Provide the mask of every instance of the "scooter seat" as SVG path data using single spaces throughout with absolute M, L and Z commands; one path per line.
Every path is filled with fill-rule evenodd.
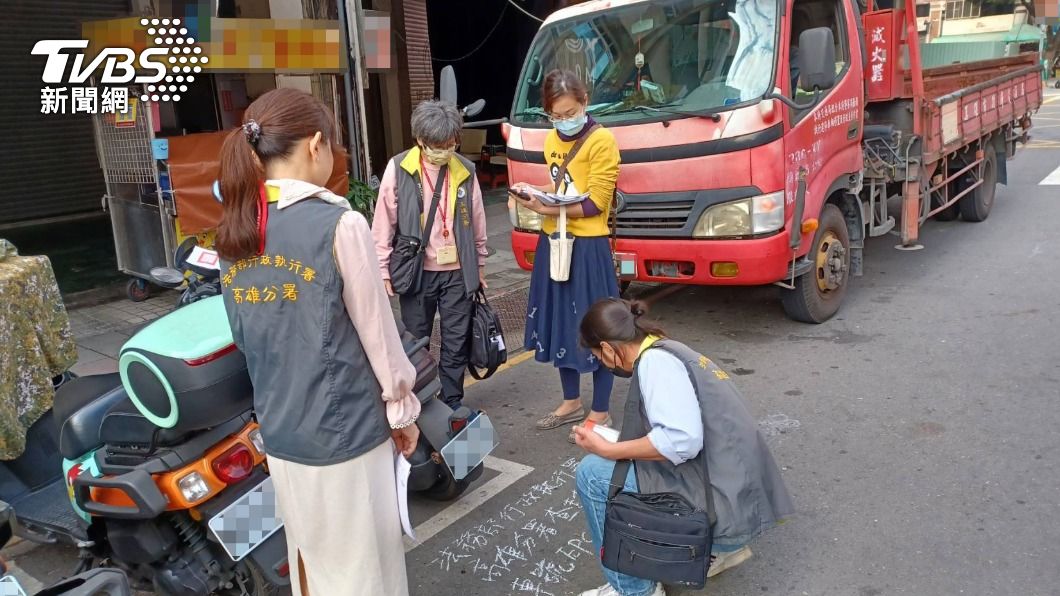
M 60 453 L 65 459 L 74 460 L 101 446 L 100 433 L 103 418 L 114 406 L 123 401 L 129 401 L 118 373 L 73 378 L 61 386 L 55 395 L 53 409 L 58 432 L 58 444 Z
M 184 440 L 190 433 L 173 429 L 164 429 L 157 426 L 146 418 L 128 398 L 112 407 L 103 417 L 100 430 L 100 441 L 108 446 L 127 447 L 135 447 L 143 449 L 151 447 L 165 447 L 174 445 Z
M 143 416 L 129 398 L 118 373 L 78 377 L 64 384 L 57 392 L 54 404 L 54 414 L 59 431 L 58 436 L 59 450 L 64 459 L 75 460 L 106 444 L 167 446 L 182 440 L 187 434 L 157 427 Z

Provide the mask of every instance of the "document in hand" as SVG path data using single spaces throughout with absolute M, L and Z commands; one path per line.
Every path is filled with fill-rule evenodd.
M 572 195 L 570 196 L 543 192 L 539 190 L 531 188 L 522 188 L 511 191 L 525 199 L 536 198 L 543 204 L 549 206 L 569 205 L 579 203 L 589 197 L 589 193 L 584 193 L 580 195 Z
M 398 508 L 401 525 L 404 533 L 414 540 L 416 540 L 415 535 L 410 522 L 408 506 L 408 479 L 411 469 L 411 465 L 401 452 L 395 450 L 395 472 L 397 483 L 397 490 Z

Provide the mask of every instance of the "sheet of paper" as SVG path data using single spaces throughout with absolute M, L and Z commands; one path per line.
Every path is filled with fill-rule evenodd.
M 595 425 L 591 428 L 594 432 L 601 436 L 606 440 L 612 443 L 617 443 L 620 435 L 619 431 L 616 429 L 600 425 Z
M 187 260 L 190 263 L 200 267 L 207 268 L 215 270 L 219 270 L 219 261 L 217 253 L 212 250 L 204 249 L 199 246 L 195 246 L 189 256 Z
M 408 503 L 408 480 L 411 468 L 411 464 L 408 461 L 400 452 L 395 450 L 395 470 L 397 482 L 397 490 L 398 508 L 402 529 L 411 539 L 416 540 L 409 516 Z

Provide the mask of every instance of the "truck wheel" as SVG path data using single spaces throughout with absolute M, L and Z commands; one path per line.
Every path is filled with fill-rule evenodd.
M 982 166 L 982 184 L 958 202 L 962 218 L 966 221 L 973 222 L 981 222 L 987 219 L 993 205 L 996 192 L 997 172 L 996 153 L 985 146 L 985 154 Z
M 794 320 L 809 323 L 821 323 L 832 317 L 839 309 L 848 284 L 850 251 L 849 246 L 849 233 L 846 222 L 839 208 L 831 203 L 823 208 L 819 228 L 816 233 L 812 250 L 806 257 L 814 263 L 814 269 L 795 280 L 795 289 L 782 291 L 782 305 L 787 315 Z
M 945 222 L 954 221 L 959 217 L 960 213 L 958 204 L 954 203 L 947 208 L 935 214 L 932 218 L 938 221 Z M 963 188 L 961 178 L 950 183 L 949 188 L 949 196 L 953 196 Z M 933 192 L 931 199 L 931 208 L 934 209 L 942 205 Z

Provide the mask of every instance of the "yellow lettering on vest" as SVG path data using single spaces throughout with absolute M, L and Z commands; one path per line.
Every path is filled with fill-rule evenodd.
M 287 261 L 283 255 L 276 255 L 273 260 L 275 267 L 282 268 L 286 266 Z
M 263 254 L 260 258 L 260 264 L 264 266 L 268 266 L 272 264 L 271 258 L 268 254 Z
M 722 380 L 726 380 L 730 379 L 729 375 L 724 371 L 720 369 L 715 369 L 713 372 L 717 379 Z
M 291 260 L 288 270 L 293 271 L 296 275 L 300 274 L 302 266 L 301 262 L 297 260 Z
M 252 286 L 246 292 L 246 302 L 256 304 L 260 302 L 260 293 L 257 288 Z
M 283 300 L 294 302 L 297 301 L 298 295 L 297 289 L 294 283 L 283 284 Z
M 315 277 L 316 273 L 314 269 L 305 266 L 303 273 L 303 279 L 307 282 L 312 282 Z
M 243 293 L 243 288 L 233 288 L 232 291 L 233 299 L 237 304 L 241 304 L 244 300 Z
M 277 286 L 272 286 L 270 287 L 266 287 L 262 289 L 264 296 L 262 301 L 267 303 L 275 301 L 277 298 Z

